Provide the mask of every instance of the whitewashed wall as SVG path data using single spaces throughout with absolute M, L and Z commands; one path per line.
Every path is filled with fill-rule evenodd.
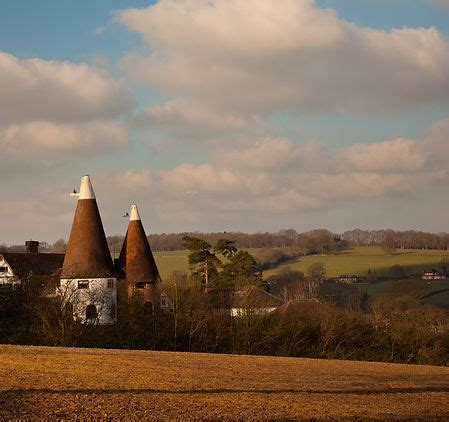
M 0 267 L 6 268 L 6 272 L 0 272 L 0 285 L 11 284 L 20 284 L 20 280 L 16 277 L 15 276 L 11 268 L 4 258 L 0 253 Z
M 73 316 L 75 320 L 84 323 L 88 323 L 96 325 L 110 325 L 116 323 L 117 295 L 117 280 L 114 278 L 99 278 L 89 279 L 61 279 L 60 285 L 57 289 L 57 294 L 61 295 L 64 304 L 71 303 L 73 307 Z M 89 304 L 95 305 L 98 315 L 95 320 L 86 320 L 86 309 Z M 78 288 L 79 282 L 87 282 L 90 287 L 82 289 Z M 113 287 L 108 287 L 108 283 L 113 283 Z

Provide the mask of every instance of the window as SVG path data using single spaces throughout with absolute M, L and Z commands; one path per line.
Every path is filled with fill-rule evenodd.
M 97 310 L 95 305 L 91 304 L 89 304 L 86 308 L 86 320 L 89 321 L 94 320 L 96 319 L 98 315 Z
M 87 280 L 79 280 L 78 283 L 78 289 L 88 289 L 89 287 L 89 281 Z
M 4 273 L 8 271 L 8 267 L 4 266 L 0 266 L 0 273 Z
M 136 288 L 139 289 L 143 289 L 145 288 L 147 283 L 143 282 L 137 282 L 136 284 Z
M 108 280 L 107 283 L 107 287 L 111 289 L 114 288 L 114 280 Z

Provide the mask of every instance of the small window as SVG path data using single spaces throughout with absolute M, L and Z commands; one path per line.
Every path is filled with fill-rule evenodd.
M 78 289 L 88 289 L 89 287 L 89 281 L 87 280 L 79 280 L 78 283 Z
M 107 287 L 110 289 L 114 288 L 114 280 L 108 280 L 107 283 Z
M 8 271 L 8 267 L 4 266 L 0 266 L 0 273 L 4 273 Z
M 97 310 L 95 305 L 91 304 L 86 307 L 86 320 L 90 321 L 96 319 L 98 315 Z
M 136 288 L 139 289 L 143 289 L 145 288 L 147 283 L 143 282 L 137 282 L 136 284 Z

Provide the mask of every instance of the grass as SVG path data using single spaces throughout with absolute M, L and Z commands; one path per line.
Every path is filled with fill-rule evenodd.
M 188 261 L 188 257 L 189 251 L 185 250 L 181 250 L 177 251 L 165 251 L 153 252 L 155 260 L 162 278 L 163 279 L 169 276 L 173 271 L 188 272 L 189 270 Z M 247 251 L 256 256 L 260 249 L 247 249 Z
M 276 420 L 295 419 L 400 419 L 429 420 L 433 418 L 449 418 L 449 368 L 360 362 L 268 357 L 114 350 L 57 348 L 1 345 L 0 350 L 0 419 L 98 419 L 169 420 L 202 419 Z
M 180 251 L 174 251 L 154 252 L 155 260 L 162 278 L 163 279 L 167 278 L 172 272 L 177 271 L 184 272 L 188 272 L 189 269 L 187 257 L 190 251 L 182 250 Z
M 390 254 L 380 248 L 374 247 L 356 247 L 349 250 L 333 255 L 313 255 L 299 258 L 285 263 L 274 269 L 264 272 L 264 276 L 269 276 L 280 271 L 282 268 L 287 266 L 294 270 L 306 272 L 308 267 L 312 264 L 319 262 L 325 265 L 328 276 L 336 276 L 344 274 L 367 276 L 369 269 L 372 274 L 383 275 L 387 275 L 390 268 L 394 265 L 398 264 L 404 267 L 407 272 L 419 273 L 426 269 L 438 267 L 442 259 L 449 256 L 449 251 L 433 250 L 398 250 L 394 253 Z
M 367 275 L 369 269 L 373 274 L 386 275 L 391 267 L 396 264 L 402 265 L 408 271 L 419 273 L 426 269 L 438 267 L 441 260 L 449 256 L 449 251 L 437 250 L 397 250 L 394 254 L 389 254 L 380 248 L 374 247 L 358 247 L 333 255 L 322 256 L 318 254 L 299 258 L 286 262 L 275 268 L 264 272 L 264 276 L 267 277 L 280 271 L 286 267 L 296 270 L 305 272 L 311 264 L 318 262 L 325 264 L 328 276 L 336 276 L 344 274 Z M 189 251 L 180 251 L 154 252 L 155 259 L 162 277 L 167 277 L 174 271 L 188 272 L 187 258 Z M 256 256 L 260 249 L 249 249 L 248 251 Z
M 429 282 L 424 281 L 420 279 L 408 279 L 406 280 L 390 280 L 378 282 L 356 284 L 357 288 L 363 293 L 365 293 L 374 298 L 380 296 L 388 295 L 397 296 L 405 293 L 406 292 L 412 293 L 416 298 L 430 296 L 427 298 L 423 299 L 423 302 L 440 307 L 449 307 L 449 280 L 436 280 Z M 441 291 L 443 292 L 433 295 L 429 295 L 433 292 L 437 293 Z
M 378 247 L 358 247 L 333 255 L 314 255 L 298 258 L 282 264 L 275 268 L 264 272 L 265 279 L 287 267 L 295 270 L 305 272 L 310 265 L 317 262 L 323 263 L 326 268 L 327 275 L 331 277 L 344 274 L 367 275 L 369 269 L 372 274 L 386 275 L 392 266 L 398 264 L 404 267 L 406 272 L 418 274 L 427 269 L 438 268 L 442 259 L 449 257 L 449 252 L 444 250 L 398 250 L 394 253 L 390 254 Z M 154 252 L 155 259 L 163 279 L 167 277 L 174 271 L 188 272 L 188 265 L 187 258 L 189 251 Z M 389 280 L 375 283 L 363 283 L 357 285 L 362 293 L 366 293 L 370 296 L 376 296 L 395 293 L 400 283 Z M 419 279 L 407 280 L 410 288 L 422 290 L 422 295 L 438 290 L 449 289 L 449 280 L 435 280 L 428 284 Z M 449 306 L 449 292 L 444 292 L 425 301 L 438 306 Z M 256 256 L 260 249 L 249 249 L 248 251 Z

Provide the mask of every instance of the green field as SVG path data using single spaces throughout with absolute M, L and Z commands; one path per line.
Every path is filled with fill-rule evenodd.
M 179 251 L 163 251 L 154 253 L 155 260 L 162 278 L 163 279 L 167 278 L 169 275 L 175 271 L 188 272 L 188 263 L 187 258 L 189 251 L 185 250 Z
M 394 253 L 390 254 L 380 248 L 374 247 L 357 247 L 332 255 L 314 255 L 301 257 L 285 263 L 271 270 L 264 272 L 264 276 L 269 276 L 278 272 L 287 266 L 294 270 L 305 272 L 310 265 L 317 262 L 325 265 L 327 275 L 332 277 L 345 274 L 354 275 L 366 276 L 371 269 L 371 275 L 387 275 L 392 266 L 398 264 L 404 267 L 406 273 L 418 274 L 427 269 L 438 268 L 441 260 L 449 256 L 449 251 L 435 250 L 398 250 Z
M 298 258 L 284 263 L 270 270 L 264 272 L 265 279 L 288 267 L 294 270 L 305 272 L 311 264 L 318 262 L 325 264 L 327 276 L 331 277 L 345 274 L 366 276 L 370 269 L 372 275 L 388 275 L 389 269 L 394 265 L 398 264 L 404 267 L 406 273 L 419 274 L 426 269 L 439 268 L 442 260 L 449 256 L 448 251 L 440 250 L 398 250 L 394 253 L 389 254 L 380 248 L 372 247 L 358 247 L 328 256 L 314 255 Z M 395 295 L 405 291 L 416 292 L 417 297 L 424 296 L 432 292 L 449 289 L 449 280 L 436 280 L 429 283 L 423 281 L 418 277 L 414 279 L 394 281 L 390 280 L 356 284 L 361 293 L 365 293 L 372 297 L 387 295 Z M 162 279 L 167 278 L 174 271 L 188 272 L 187 251 L 181 251 L 155 252 L 155 257 Z M 449 290 L 441 293 L 424 300 L 434 305 L 447 307 L 449 303 Z M 250 249 L 249 252 L 256 256 L 260 249 Z
M 310 265 L 317 262 L 325 264 L 327 275 L 331 277 L 345 274 L 365 276 L 370 269 L 373 275 L 387 275 L 390 268 L 394 265 L 398 264 L 404 267 L 406 272 L 418 274 L 427 269 L 438 268 L 442 259 L 449 257 L 449 251 L 441 250 L 398 250 L 394 253 L 389 254 L 380 248 L 374 247 L 358 247 L 332 255 L 314 255 L 302 257 L 286 262 L 270 270 L 264 272 L 265 277 L 275 274 L 287 266 L 294 270 L 305 272 Z M 189 251 L 178 251 L 156 252 L 154 254 L 162 279 L 168 276 L 174 271 L 188 272 L 187 258 Z M 256 256 L 260 249 L 250 249 L 249 252 Z
M 175 271 L 186 272 L 190 271 L 189 270 L 188 262 L 187 258 L 190 251 L 184 250 L 177 251 L 164 251 L 154 252 L 154 256 L 160 273 L 163 280 Z M 260 249 L 246 249 L 255 257 Z

